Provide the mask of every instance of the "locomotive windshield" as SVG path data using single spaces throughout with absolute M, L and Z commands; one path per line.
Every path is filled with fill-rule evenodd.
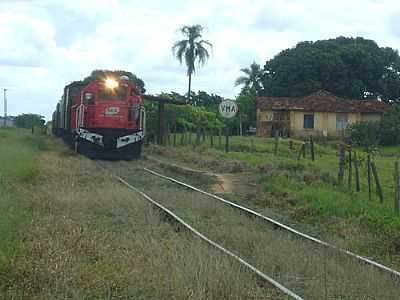
M 106 86 L 100 86 L 99 89 L 99 100 L 109 100 L 124 101 L 127 99 L 128 93 L 128 88 L 125 86 L 119 85 L 121 86 L 119 86 L 115 88 L 109 88 Z

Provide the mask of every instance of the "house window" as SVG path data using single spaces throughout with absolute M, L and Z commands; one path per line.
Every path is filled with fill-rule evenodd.
M 339 130 L 345 130 L 347 128 L 348 124 L 348 115 L 345 113 L 337 113 L 336 116 L 336 129 Z
M 304 114 L 304 129 L 314 129 L 314 115 L 312 114 Z

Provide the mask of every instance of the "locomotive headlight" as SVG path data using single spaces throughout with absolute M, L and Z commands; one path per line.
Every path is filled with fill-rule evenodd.
M 93 94 L 88 92 L 86 94 L 85 92 L 84 99 L 87 101 L 89 101 L 93 99 Z
M 106 87 L 110 89 L 114 89 L 118 87 L 119 85 L 119 84 L 116 80 L 109 78 L 108 77 L 105 81 L 105 83 Z

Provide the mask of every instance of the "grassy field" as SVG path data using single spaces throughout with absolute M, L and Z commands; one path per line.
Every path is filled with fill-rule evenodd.
M 38 172 L 37 157 L 39 151 L 43 145 L 40 137 L 34 136 L 29 131 L 14 129 L 0 129 L 0 210 L 1 214 L 0 221 L 0 268 L 4 267 L 12 256 L 16 255 L 20 249 L 21 232 L 24 226 L 29 220 L 30 215 L 29 203 L 25 200 L 26 196 L 23 186 L 33 181 Z
M 284 299 L 272 289 L 258 285 L 253 275 L 231 260 L 169 223 L 141 198 L 119 184 L 91 161 L 81 156 L 76 156 L 59 141 L 48 137 L 30 136 L 26 131 L 0 131 L 2 139 L 0 155 L 2 180 L 2 192 L 1 205 L 7 205 L 7 210 L 0 210 L 2 237 L 0 247 L 3 259 L 0 275 L 0 299 L 186 299 Z
M 117 183 L 91 161 L 81 156 L 76 156 L 59 141 L 45 136 L 33 135 L 28 131 L 7 129 L 0 131 L 0 260 L 0 299 L 244 299 L 281 299 L 274 289 L 259 286 L 252 275 L 235 263 L 168 223 L 145 202 Z M 336 242 L 365 255 L 374 256 L 395 266 L 398 252 L 398 218 L 393 214 L 390 199 L 390 166 L 397 157 L 396 148 L 386 148 L 376 159 L 384 187 L 385 203 L 380 205 L 375 196 L 370 203 L 365 197 L 365 189 L 360 195 L 349 191 L 344 187 L 338 187 L 335 180 L 337 160 L 335 149 L 330 145 L 317 147 L 317 161 L 312 163 L 309 158 L 298 161 L 296 152 L 289 151 L 287 141 L 281 141 L 278 156 L 273 156 L 273 142 L 259 139 L 232 138 L 232 152 L 226 153 L 220 149 L 211 149 L 204 145 L 194 149 L 190 147 L 148 147 L 145 154 L 193 167 L 231 175 L 233 179 L 233 193 L 223 196 L 246 204 L 266 214 L 271 213 L 312 226 L 337 238 Z M 194 212 L 184 211 L 181 200 L 177 197 L 171 205 L 177 205 L 182 214 L 217 240 L 247 256 L 250 261 L 265 268 L 266 272 L 275 274 L 297 272 L 300 278 L 312 278 L 311 259 L 322 260 L 340 281 L 348 272 L 341 276 L 335 259 L 324 260 L 325 254 L 314 249 L 302 248 L 294 241 L 281 241 L 279 236 L 264 243 L 263 239 L 270 235 L 257 224 L 251 225 L 247 219 L 209 205 L 197 204 L 189 208 Z M 363 279 L 360 267 L 349 263 L 348 267 L 361 274 L 359 282 L 371 282 L 370 287 L 374 290 L 384 289 L 390 294 L 392 290 L 370 273 Z M 211 185 L 210 179 L 182 175 L 183 179 L 205 186 Z M 295 248 L 309 258 L 298 264 L 289 251 Z M 308 287 L 312 296 L 325 286 L 320 275 L 313 284 L 319 288 Z M 225 224 L 232 224 L 230 232 L 221 231 L 221 226 L 212 227 L 209 223 L 212 219 Z M 284 282 L 294 281 L 302 290 L 305 286 L 301 279 L 281 277 Z M 162 186 L 153 192 L 159 197 L 168 195 L 168 189 Z M 280 256 L 273 258 L 280 248 L 285 249 Z M 182 199 L 190 199 L 190 194 L 184 193 Z M 195 217 L 194 210 L 205 218 Z M 277 260 L 283 269 L 277 269 Z
M 246 203 L 259 209 L 263 206 L 268 206 L 276 211 L 300 222 L 314 225 L 323 231 L 327 231 L 336 242 L 365 255 L 378 257 L 385 262 L 400 266 L 400 217 L 394 213 L 394 182 L 393 178 L 394 162 L 400 159 L 400 147 L 381 148 L 374 157 L 383 189 L 384 203 L 380 204 L 374 188 L 371 202 L 368 198 L 366 171 L 366 153 L 360 149 L 356 149 L 361 160 L 360 172 L 361 178 L 361 192 L 356 194 L 353 180 L 351 191 L 347 186 L 348 169 L 342 186 L 338 185 L 337 179 L 338 167 L 338 155 L 335 143 L 316 145 L 316 159 L 313 163 L 308 152 L 305 158 L 298 159 L 298 152 L 301 142 L 293 140 L 295 150 L 289 150 L 289 139 L 279 139 L 278 154 L 274 156 L 274 140 L 254 137 L 230 137 L 230 153 L 223 152 L 223 142 L 219 145 L 218 137 L 214 139 L 214 147 L 211 149 L 209 140 L 197 147 L 180 145 L 181 137 L 177 136 L 176 147 L 156 148 L 149 148 L 148 153 L 162 159 L 180 163 L 193 167 L 221 173 L 249 173 L 253 180 L 247 194 L 242 197 L 252 199 Z M 246 176 L 241 180 L 246 182 Z M 240 189 L 246 189 L 241 184 Z
M 380 299 L 397 299 L 398 295 L 399 284 L 385 273 L 338 254 L 334 251 L 328 251 L 324 248 L 318 247 L 303 240 L 298 239 L 284 231 L 279 231 L 259 220 L 250 218 L 242 213 L 206 196 L 178 186 L 168 181 L 157 178 L 143 170 L 143 165 L 156 171 L 162 167 L 149 159 L 142 162 L 130 162 L 110 163 L 108 167 L 150 195 L 183 218 L 202 233 L 239 255 L 306 299 Z

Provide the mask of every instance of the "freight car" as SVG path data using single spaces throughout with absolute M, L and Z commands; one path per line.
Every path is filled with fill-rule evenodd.
M 119 72 L 105 72 L 88 80 L 74 82 L 66 86 L 61 99 L 58 103 L 52 117 L 53 126 L 52 130 L 54 135 L 61 137 L 74 148 L 76 152 L 84 154 L 91 158 L 130 159 L 140 156 L 145 130 L 145 112 L 141 92 L 132 78 Z

